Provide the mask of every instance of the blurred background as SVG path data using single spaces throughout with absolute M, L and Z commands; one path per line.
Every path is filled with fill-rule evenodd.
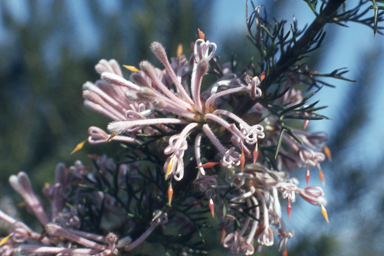
M 177 45 L 182 43 L 186 56 L 190 55 L 190 43 L 196 39 L 198 27 L 205 33 L 207 39 L 216 43 L 221 62 L 228 61 L 235 55 L 240 65 L 248 63 L 251 58 L 256 56 L 256 50 L 246 37 L 245 0 L 226 0 L 204 1 L 193 0 L 135 1 L 109 0 L 77 0 L 55 1 L 1 0 L 0 5 L 0 160 L 0 208 L 10 203 L 6 199 L 14 196 L 8 184 L 8 177 L 24 169 L 31 177 L 35 191 L 39 192 L 44 183 L 53 181 L 56 164 L 63 161 L 69 167 L 77 158 L 90 165 L 87 154 L 106 154 L 113 156 L 117 150 L 116 144 L 94 146 L 86 145 L 84 149 L 70 156 L 70 153 L 78 143 L 87 139 L 87 129 L 91 124 L 105 129 L 109 120 L 101 115 L 85 110 L 82 105 L 82 83 L 99 79 L 93 67 L 102 58 L 109 59 L 114 58 L 121 64 L 137 66 L 141 60 L 146 59 L 161 67 L 150 51 L 149 46 L 152 41 L 159 41 L 165 46 L 170 56 L 175 56 Z M 326 25 L 327 35 L 322 47 L 306 59 L 310 69 L 328 73 L 337 68 L 346 67 L 351 71 L 345 76 L 358 81 L 353 83 L 336 80 L 325 80 L 337 88 L 324 88 L 313 98 L 330 107 L 321 112 L 332 120 L 311 121 L 308 129 L 312 131 L 326 131 L 329 136 L 328 145 L 332 152 L 333 161 L 322 165 L 326 181 L 325 191 L 330 224 L 326 223 L 321 215 L 319 207 L 314 207 L 299 199 L 293 207 L 291 220 L 285 224 L 296 233 L 289 246 L 289 255 L 384 255 L 384 249 L 384 145 L 384 116 L 383 55 L 384 41 L 381 35 L 374 36 L 372 30 L 359 24 L 349 24 L 349 29 L 333 25 Z M 294 15 L 301 29 L 315 17 L 303 1 L 286 0 L 277 2 L 260 1 L 254 4 L 264 4 L 270 19 L 291 21 Z M 282 255 L 274 248 L 267 248 L 267 255 Z M 304 186 L 304 170 L 295 173 Z M 311 180 L 312 185 L 322 185 L 313 174 Z

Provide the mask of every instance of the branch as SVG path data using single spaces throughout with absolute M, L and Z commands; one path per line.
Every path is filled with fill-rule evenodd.
M 322 16 L 317 16 L 310 26 L 306 30 L 305 32 L 293 47 L 289 47 L 281 56 L 275 67 L 271 68 L 269 73 L 267 77 L 262 82 L 260 86 L 262 89 L 267 88 L 279 77 L 288 70 L 288 68 L 296 62 L 300 56 L 300 52 L 307 50 L 308 46 L 310 46 L 310 42 L 314 37 L 320 33 L 325 25 L 328 21 L 323 17 L 328 17 L 337 12 L 338 8 L 343 4 L 345 0 L 330 0 L 322 12 Z M 249 109 L 257 103 L 257 100 L 253 100 L 247 95 L 239 97 L 239 104 L 234 108 L 234 113 L 240 117 L 241 117 L 250 110 Z

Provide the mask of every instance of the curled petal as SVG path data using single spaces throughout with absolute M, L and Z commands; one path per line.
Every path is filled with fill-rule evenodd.
M 194 52 L 194 58 L 197 63 L 201 62 L 202 61 L 209 62 L 213 57 L 217 48 L 217 46 L 215 43 L 207 41 L 205 43 L 203 39 L 199 39 L 195 41 Z
M 169 140 L 169 144 L 164 150 L 164 154 L 168 154 L 167 155 L 174 153 L 178 157 L 180 158 L 183 157 L 184 153 L 184 152 L 188 147 L 188 145 L 186 139 L 180 139 L 180 135 L 172 135 Z
M 323 162 L 325 160 L 325 156 L 323 153 L 319 152 L 314 152 L 313 150 L 306 148 L 302 148 L 299 150 L 299 154 L 301 161 L 307 165 L 314 167 L 317 167 L 319 163 Z
M 204 176 L 200 178 L 195 180 L 194 183 L 199 185 L 199 188 L 201 192 L 205 192 L 208 189 L 212 188 L 216 188 L 218 183 L 217 179 L 217 175 L 210 176 L 208 175 L 204 175 Z
M 258 237 L 258 243 L 262 245 L 268 246 L 272 246 L 274 242 L 274 233 L 270 226 L 266 226 L 262 232 Z
M 294 235 L 294 231 L 291 230 L 289 231 L 280 232 L 278 236 L 280 239 L 280 241 L 278 247 L 278 251 L 281 251 L 281 249 L 287 246 L 288 240 L 289 239 L 293 237 Z M 278 230 L 281 231 L 281 229 Z
M 231 233 L 224 238 L 223 242 L 223 246 L 224 248 L 228 248 L 230 249 L 232 253 L 237 254 L 241 253 L 240 252 L 238 232 L 237 231 L 233 233 Z
M 311 186 L 304 189 L 302 189 L 298 188 L 297 191 L 301 197 L 311 204 L 313 205 L 317 205 L 324 204 L 326 203 L 325 199 L 322 197 L 324 194 L 323 190 L 319 187 L 315 186 Z
M 233 166 L 231 165 L 239 166 L 240 164 L 240 160 L 241 154 L 237 152 L 236 152 L 234 147 L 233 147 L 226 151 L 221 161 L 222 166 L 227 168 L 231 168 Z
M 261 83 L 259 78 L 256 76 L 248 83 L 247 88 L 252 99 L 258 98 L 262 96 L 262 92 L 260 88 L 258 87 L 260 84 Z
M 249 130 L 246 135 L 245 140 L 248 144 L 253 144 L 257 143 L 258 139 L 263 139 L 265 136 L 264 132 L 264 128 L 262 125 L 258 124 L 253 126 L 249 129 Z

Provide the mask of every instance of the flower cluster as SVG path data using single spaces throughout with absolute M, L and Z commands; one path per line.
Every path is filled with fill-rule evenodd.
M 320 165 L 325 159 L 322 149 L 328 150 L 323 142 L 328 139 L 324 133 L 309 133 L 296 129 L 290 130 L 295 136 L 282 132 L 286 128 L 270 106 L 258 103 L 243 117 L 238 116 L 228 109 L 228 103 L 235 94 L 248 93 L 252 99 L 262 98 L 263 94 L 259 86 L 264 76 L 257 77 L 249 69 L 239 75 L 233 74 L 230 68 L 222 66 L 222 73 L 218 80 L 205 91 L 201 92 L 203 78 L 208 71 L 211 63 L 217 64 L 213 58 L 216 48 L 215 44 L 200 38 L 195 42 L 189 62 L 182 54 L 169 62 L 162 44 L 156 42 L 152 43 L 151 50 L 166 68 L 162 70 L 155 68 L 147 61 L 141 61 L 139 70 L 131 66 L 124 66 L 133 72 L 129 81 L 122 78 L 122 73 L 115 61 L 101 60 L 96 67 L 102 78 L 94 85 L 88 82 L 84 86 L 85 105 L 114 119 L 108 126 L 110 135 L 95 127 L 91 127 L 88 141 L 92 144 L 102 143 L 112 140 L 141 144 L 142 135 L 171 134 L 163 153 L 170 156 L 163 163 L 165 179 L 172 177 L 177 181 L 182 180 L 186 169 L 184 156 L 190 144 L 194 145 L 193 155 L 199 172 L 194 182 L 206 196 L 213 217 L 216 209 L 214 205 L 226 203 L 226 211 L 247 212 L 247 218 L 243 215 L 224 213 L 219 214 L 223 223 L 231 219 L 237 219 L 243 224 L 241 229 L 232 232 L 222 240 L 224 247 L 230 248 L 233 253 L 244 253 L 250 256 L 254 251 L 253 242 L 256 237 L 259 246 L 271 246 L 274 240 L 272 226 L 278 228 L 280 241 L 279 249 L 286 248 L 287 239 L 293 237 L 293 231 L 286 231 L 282 216 L 279 198 L 288 199 L 287 212 L 290 217 L 291 203 L 295 201 L 296 193 L 312 204 L 321 205 L 323 215 L 327 218 L 322 188 L 312 186 L 302 189 L 297 187 L 298 181 L 281 170 L 292 170 L 298 167 L 307 169 L 306 177 L 309 184 L 309 167 L 318 167 L 320 179 L 324 182 L 324 177 Z M 230 173 L 223 185 L 218 185 L 219 177 L 206 174 L 206 169 L 215 166 L 215 162 L 202 163 L 201 142 L 206 137 L 216 149 L 220 156 L 221 167 L 237 170 Z M 300 90 L 294 89 L 290 78 L 282 89 L 285 93 L 273 103 L 292 109 L 290 115 L 309 116 L 307 109 L 314 106 L 302 106 L 304 101 Z M 277 147 L 279 138 L 285 147 L 280 147 L 277 156 L 276 171 L 268 169 L 255 161 L 267 163 L 268 149 Z M 222 198 L 220 191 L 233 187 L 236 189 Z M 168 193 L 170 206 L 173 191 L 171 182 Z M 98 94 L 97 100 L 88 96 L 93 93 Z M 308 124 L 309 120 L 305 120 L 304 130 Z M 251 158 L 254 165 L 247 164 Z M 238 172 L 237 166 L 241 166 L 241 172 Z
M 151 49 L 164 66 L 164 70 L 156 69 L 147 61 L 141 61 L 140 66 L 140 71 L 128 66 L 131 70 L 139 71 L 131 75 L 131 81 L 125 80 L 115 60 L 101 60 L 96 66 L 97 72 L 101 75 L 101 79 L 95 85 L 89 82 L 83 85 L 83 93 L 86 106 L 115 120 L 108 125 L 109 134 L 96 127 L 89 127 L 90 136 L 88 140 L 91 144 L 103 143 L 112 140 L 134 143 L 140 143 L 140 140 L 134 138 L 134 133 L 156 135 L 160 129 L 169 132 L 182 131 L 170 137 L 168 145 L 164 150 L 164 154 L 170 155 L 163 165 L 166 179 L 171 176 L 176 180 L 181 180 L 184 175 L 184 153 L 188 148 L 187 137 L 196 130 L 197 134 L 194 149 L 198 166 L 202 166 L 199 149 L 202 136 L 207 136 L 222 156 L 221 165 L 225 167 L 239 166 L 241 161 L 241 151 L 250 156 L 250 146 L 257 148 L 258 139 L 264 138 L 263 128 L 260 124 L 250 125 L 237 116 L 226 110 L 218 108 L 215 100 L 228 95 L 243 92 L 249 93 L 253 99 L 261 96 L 260 81 L 257 75 L 251 79 L 246 75 L 246 81 L 242 81 L 233 74 L 228 74 L 211 86 L 211 93 L 201 93 L 203 77 L 209 69 L 209 62 L 213 57 L 216 50 L 216 44 L 199 38 L 195 43 L 192 56 L 189 61 L 182 55 L 169 62 L 165 50 L 161 44 L 157 42 L 152 43 Z M 232 146 L 224 146 L 213 130 L 222 132 L 222 128 L 226 129 L 231 135 Z M 205 175 L 204 167 L 200 167 L 200 174 Z M 186 82 L 190 73 L 190 83 Z M 227 122 L 228 117 L 233 122 Z M 176 124 L 178 128 L 172 129 Z
M 168 221 L 166 211 L 175 211 L 179 214 L 171 214 L 170 223 L 181 225 L 180 235 L 198 230 L 199 226 L 187 212 L 191 209 L 203 214 L 205 201 L 213 217 L 219 218 L 222 225 L 221 236 L 223 246 L 235 254 L 251 255 L 263 246 L 274 245 L 274 232 L 278 230 L 279 250 L 287 248 L 287 240 L 293 236 L 293 231 L 287 231 L 283 218 L 280 199 L 287 200 L 287 211 L 289 219 L 296 193 L 312 205 L 319 205 L 324 216 L 328 222 L 322 188 L 309 185 L 309 167 L 318 168 L 320 177 L 324 183 L 324 176 L 320 164 L 330 152 L 323 142 L 328 138 L 322 133 L 309 133 L 302 130 L 290 128 L 283 122 L 286 117 L 298 116 L 305 120 L 304 129 L 315 110 L 314 105 L 305 106 L 306 100 L 288 79 L 282 88 L 282 94 L 271 102 L 269 92 L 260 87 L 265 77 L 264 71 L 258 77 L 253 70 L 246 68 L 236 75 L 228 64 L 220 65 L 214 56 L 217 46 L 201 37 L 194 42 L 190 59 L 180 53 L 169 61 L 163 46 L 157 42 L 152 43 L 151 50 L 163 65 L 164 69 L 156 68 L 146 60 L 139 63 L 140 70 L 132 66 L 123 66 L 133 72 L 127 81 L 116 60 L 102 60 L 95 66 L 102 79 L 94 83 L 88 82 L 83 85 L 84 106 L 111 118 L 107 132 L 98 127 L 90 126 L 88 142 L 93 145 L 116 141 L 122 142 L 127 151 L 123 154 L 124 160 L 117 164 L 107 157 L 90 156 L 97 167 L 92 173 L 79 162 L 67 169 L 62 163 L 57 166 L 56 183 L 47 185 L 43 191 L 51 203 L 51 213 L 47 215 L 41 202 L 32 190 L 27 175 L 22 172 L 9 178 L 11 185 L 24 199 L 28 207 L 46 230 L 39 233 L 2 212 L 0 218 L 13 225 L 9 235 L 0 242 L 2 255 L 10 255 L 14 252 L 29 254 L 72 254 L 115 255 L 125 251 L 130 251 L 145 240 L 156 228 Z M 240 115 L 234 114 L 238 95 L 245 95 L 258 102 L 248 111 Z M 307 188 L 298 188 L 298 181 L 287 173 L 297 167 L 307 169 Z M 211 71 L 217 75 L 217 81 L 209 86 L 204 83 L 204 76 Z M 151 219 L 148 230 L 137 231 L 139 225 L 149 214 Z M 174 196 L 173 185 L 184 184 Z M 167 246 L 175 243 L 173 236 L 163 243 Z M 187 252 L 185 243 L 180 251 L 183 255 Z M 97 218 L 97 223 L 88 222 Z M 176 205 L 172 206 L 172 197 Z M 238 224 L 229 225 L 230 221 Z

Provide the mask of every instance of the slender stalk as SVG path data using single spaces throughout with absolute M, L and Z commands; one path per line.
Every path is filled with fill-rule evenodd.
M 295 46 L 296 50 L 288 49 L 283 53 L 278 61 L 275 66 L 270 69 L 268 76 L 268 78 L 263 80 L 260 86 L 262 90 L 269 87 L 272 83 L 292 66 L 298 59 L 300 57 L 298 53 L 305 49 L 308 45 L 310 41 L 313 36 L 318 34 L 323 28 L 327 23 L 326 19 L 318 15 L 311 24 L 306 30 L 299 40 L 297 41 Z M 260 99 L 252 100 L 249 95 L 245 95 L 238 98 L 239 103 L 234 109 L 234 114 L 240 117 L 244 116 Z M 341 5 L 346 0 L 330 0 L 322 12 L 323 16 L 329 16 L 335 13 Z

